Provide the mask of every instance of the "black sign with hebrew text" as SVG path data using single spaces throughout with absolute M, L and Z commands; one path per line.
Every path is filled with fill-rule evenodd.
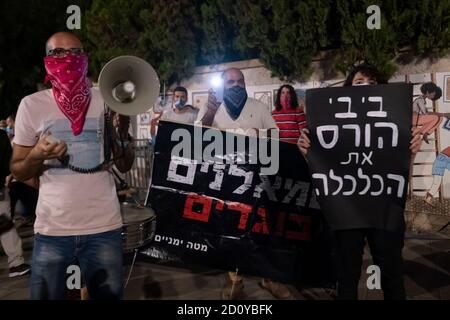
M 404 220 L 403 216 L 407 190 L 410 160 L 410 146 L 412 122 L 412 84 L 388 84 L 386 85 L 312 89 L 306 92 L 307 108 L 307 120 L 310 131 L 311 147 L 307 155 L 314 190 L 326 218 L 333 230 L 339 230 L 359 228 L 376 228 L 390 230 L 397 230 L 404 227 Z
M 307 163 L 295 145 L 270 139 L 252 138 L 213 129 L 164 121 L 159 124 L 154 160 L 149 205 L 158 213 L 155 240 L 142 252 L 160 262 L 170 262 L 187 266 L 195 264 L 232 271 L 238 269 L 240 273 L 271 278 L 278 281 L 293 283 L 307 283 L 322 285 L 334 283 L 335 279 L 328 228 L 313 194 Z M 272 161 L 265 166 L 273 166 L 274 170 L 264 175 L 261 163 L 221 163 L 220 159 L 241 155 L 248 158 L 257 151 L 259 161 L 264 150 L 270 151 Z M 204 153 L 211 149 L 211 136 L 216 136 L 215 142 L 221 141 L 215 150 L 216 160 L 194 159 L 193 154 L 180 156 L 175 152 L 182 141 Z M 238 138 L 245 147 L 236 151 L 220 150 L 223 145 Z M 259 150 L 251 149 L 249 145 L 257 146 Z

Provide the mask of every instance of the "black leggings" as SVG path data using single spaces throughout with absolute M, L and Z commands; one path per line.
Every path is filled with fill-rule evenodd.
M 406 296 L 403 279 L 403 264 L 402 251 L 404 244 L 404 231 L 394 232 L 370 228 L 366 229 L 356 229 L 335 231 L 334 236 L 336 252 L 338 273 L 338 299 L 345 300 L 356 300 L 358 297 L 358 285 L 361 274 L 362 261 L 366 238 L 369 245 L 374 264 L 380 268 L 381 274 L 381 286 L 384 293 L 384 299 L 389 300 L 405 300 Z

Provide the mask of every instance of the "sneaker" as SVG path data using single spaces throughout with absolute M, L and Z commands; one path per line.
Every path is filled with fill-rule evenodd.
M 15 267 L 11 267 L 9 270 L 9 277 L 11 278 L 20 276 L 28 274 L 30 271 L 30 265 L 26 264 L 22 264 L 20 265 Z
M 280 299 L 288 299 L 292 297 L 291 293 L 286 286 L 280 283 L 272 281 L 273 280 L 267 279 L 263 279 L 260 283 L 261 287 L 269 291 L 275 298 Z
M 234 300 L 238 298 L 243 292 L 244 285 L 242 279 L 237 281 L 232 281 L 231 279 L 227 279 L 227 282 L 222 291 L 222 299 L 225 300 Z

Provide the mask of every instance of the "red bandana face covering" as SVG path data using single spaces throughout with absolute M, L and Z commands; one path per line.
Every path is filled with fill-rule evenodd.
M 287 96 L 283 97 L 282 97 L 280 102 L 282 107 L 286 109 L 290 107 L 291 105 L 291 98 Z
M 59 108 L 70 121 L 72 131 L 75 136 L 79 135 L 82 131 L 85 121 L 86 114 L 90 103 L 91 97 L 90 86 L 87 78 L 88 58 L 84 53 L 80 55 L 69 54 L 65 57 L 59 57 L 49 56 L 44 58 L 45 67 L 47 72 L 45 83 L 49 81 L 52 83 L 54 97 Z

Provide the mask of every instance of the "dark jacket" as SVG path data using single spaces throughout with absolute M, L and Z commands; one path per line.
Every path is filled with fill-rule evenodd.
M 12 155 L 12 149 L 10 141 L 6 132 L 5 131 L 0 129 L 0 189 L 4 186 L 6 178 L 10 173 L 10 169 L 9 168 L 10 162 Z

